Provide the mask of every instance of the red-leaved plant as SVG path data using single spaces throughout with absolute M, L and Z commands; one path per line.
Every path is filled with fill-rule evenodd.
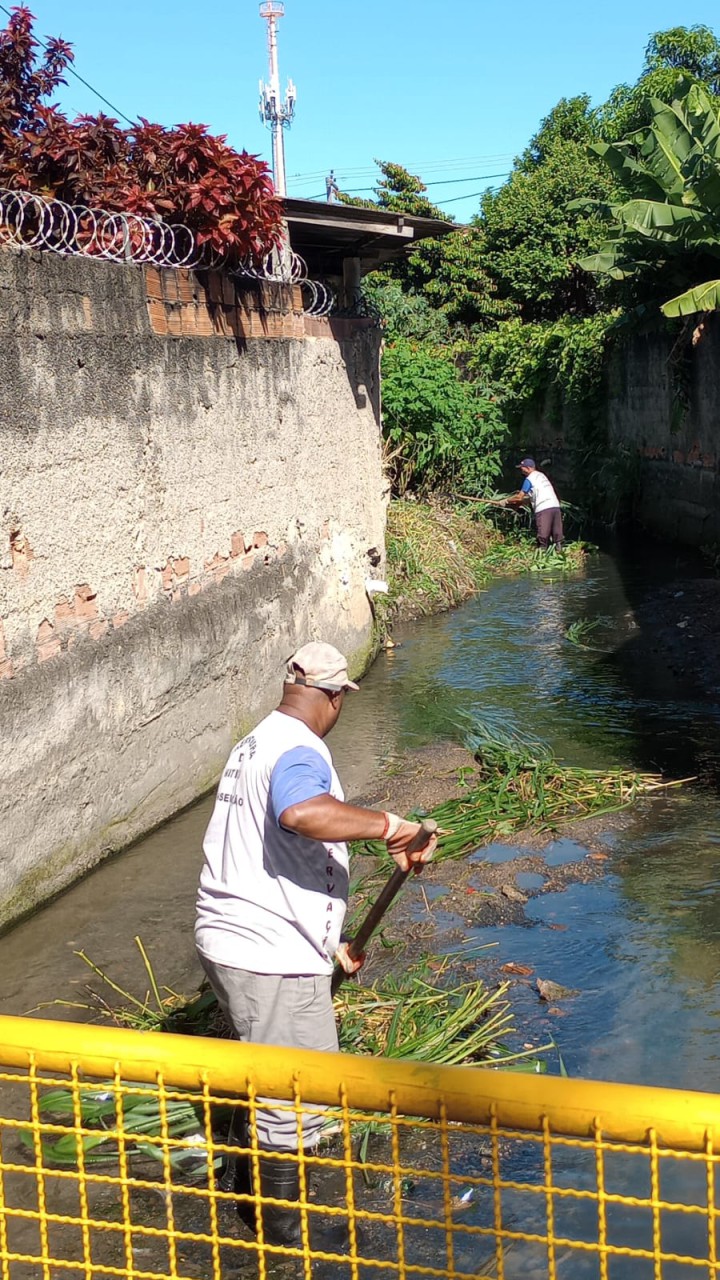
M 198 244 L 232 260 L 262 257 L 280 242 L 282 209 L 265 162 L 245 152 L 237 153 L 222 136 L 212 136 L 205 125 L 182 124 L 169 129 L 141 118 L 129 128 L 121 128 L 117 120 L 103 114 L 68 119 L 56 105 L 47 105 L 47 97 L 64 81 L 64 72 L 74 58 L 71 46 L 61 39 L 49 39 L 41 56 L 33 31 L 34 17 L 24 5 L 14 8 L 5 29 L 0 31 L 0 187 L 32 192 L 73 205 L 162 218 L 165 222 L 189 226 Z

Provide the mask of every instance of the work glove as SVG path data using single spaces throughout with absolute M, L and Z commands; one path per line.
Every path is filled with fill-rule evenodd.
M 409 822 L 393 814 L 386 814 L 389 821 L 388 828 L 384 837 L 389 852 L 401 870 L 406 871 L 412 867 L 416 875 L 422 871 L 424 865 L 431 861 L 437 845 L 437 835 L 432 835 L 424 848 L 408 854 L 406 850 L 421 828 L 421 824 L 417 822 Z
M 366 957 L 366 953 L 363 951 L 357 959 L 351 958 L 348 953 L 348 943 L 341 941 L 335 953 L 335 958 L 337 962 L 347 975 L 351 975 L 359 971 L 365 963 Z

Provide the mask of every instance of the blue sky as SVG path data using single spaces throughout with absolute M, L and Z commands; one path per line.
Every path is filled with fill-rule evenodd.
M 297 116 L 285 142 L 290 194 L 312 197 L 324 192 L 324 174 L 334 167 L 344 189 L 370 187 L 375 157 L 405 164 L 430 184 L 429 195 L 461 221 L 476 212 L 481 190 L 502 181 L 503 174 L 559 97 L 587 91 L 599 103 L 617 83 L 636 79 L 649 33 L 678 24 L 720 24 L 716 5 L 704 0 L 605 0 L 601 7 L 572 0 L 513 0 L 513 4 L 486 0 L 394 0 L 286 0 L 286 14 L 280 24 L 280 69 L 283 86 L 290 75 L 298 89 Z M 232 144 L 270 158 L 270 137 L 257 115 L 258 80 L 267 74 L 265 30 L 256 0 L 172 0 L 125 0 L 121 6 L 78 0 L 30 0 L 38 35 L 60 34 L 74 45 L 77 71 L 131 118 L 140 115 L 169 124 L 193 119 L 227 135 Z M 71 77 L 59 100 L 71 114 L 102 109 L 94 95 Z

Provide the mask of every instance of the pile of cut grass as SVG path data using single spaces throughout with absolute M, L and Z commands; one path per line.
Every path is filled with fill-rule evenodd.
M 506 997 L 508 983 L 491 990 L 480 980 L 452 982 L 448 957 L 439 962 L 426 957 L 405 965 L 399 977 L 388 976 L 372 984 L 345 983 L 334 998 L 340 1018 L 340 1049 L 347 1053 L 415 1059 L 449 1066 L 494 1061 L 505 1064 L 529 1058 L 527 1053 L 511 1053 L 504 1040 L 515 1031 L 513 1015 Z M 76 953 L 105 987 L 123 1002 L 114 1005 L 96 989 L 87 987 L 87 1001 L 50 1003 L 83 1010 L 97 1020 L 111 1020 L 115 1025 L 137 1029 L 226 1038 L 231 1034 L 212 990 L 205 983 L 199 992 L 186 997 L 167 987 L 160 987 L 141 939 L 135 938 L 149 978 L 149 988 L 142 997 L 121 988 L 82 951 Z M 534 1059 L 530 1069 L 538 1069 Z
M 433 817 L 441 829 L 434 864 L 463 857 L 498 839 L 507 840 L 522 831 L 550 832 L 562 824 L 619 812 L 643 796 L 680 783 L 665 781 L 657 774 L 620 769 L 585 769 L 561 764 L 542 741 L 480 722 L 469 714 L 455 725 L 459 736 L 474 754 L 480 768 L 474 780 L 458 798 L 442 803 L 427 813 L 417 811 L 412 817 Z M 356 853 L 373 855 L 374 865 L 354 883 L 350 935 L 359 923 L 368 905 L 394 866 L 383 842 L 365 842 L 354 845 Z
M 509 1053 L 506 1040 L 515 1030 L 513 1013 L 506 997 L 510 984 L 505 983 L 492 990 L 478 979 L 458 984 L 449 982 L 450 959 L 446 957 L 431 970 L 427 960 L 407 966 L 398 978 L 390 975 L 371 985 L 346 982 L 335 995 L 335 1006 L 340 1018 L 339 1031 L 341 1050 L 348 1053 L 415 1060 L 446 1065 L 508 1064 L 524 1061 L 532 1071 L 538 1069 L 537 1057 L 529 1058 L 529 1052 Z
M 565 572 L 575 572 L 583 566 L 587 548 L 583 542 L 574 542 L 566 543 L 561 551 L 551 548 L 544 550 L 538 547 L 534 538 L 529 532 L 521 532 L 491 547 L 484 559 L 483 563 L 486 576 L 495 575 L 529 573 L 558 574 Z

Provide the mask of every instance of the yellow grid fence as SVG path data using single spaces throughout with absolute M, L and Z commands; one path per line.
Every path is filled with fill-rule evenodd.
M 719 1276 L 717 1239 L 720 1096 L 469 1068 L 447 1068 L 400 1060 L 371 1060 L 164 1034 L 10 1017 L 0 1019 L 0 1280 L 120 1277 L 127 1280 L 239 1280 L 431 1277 L 441 1280 L 680 1280 Z M 294 1115 L 300 1152 L 276 1157 L 298 1165 L 300 1242 L 294 1249 L 265 1240 L 259 1190 L 255 1108 L 265 1098 Z M 218 1186 L 219 1167 L 236 1146 L 227 1122 L 234 1110 L 249 1120 L 239 1148 L 251 1174 L 245 1190 Z M 312 1152 L 301 1149 L 303 1114 L 323 1108 L 327 1134 Z M 347 1247 L 324 1248 L 320 1228 L 339 1223 L 346 1227 Z

